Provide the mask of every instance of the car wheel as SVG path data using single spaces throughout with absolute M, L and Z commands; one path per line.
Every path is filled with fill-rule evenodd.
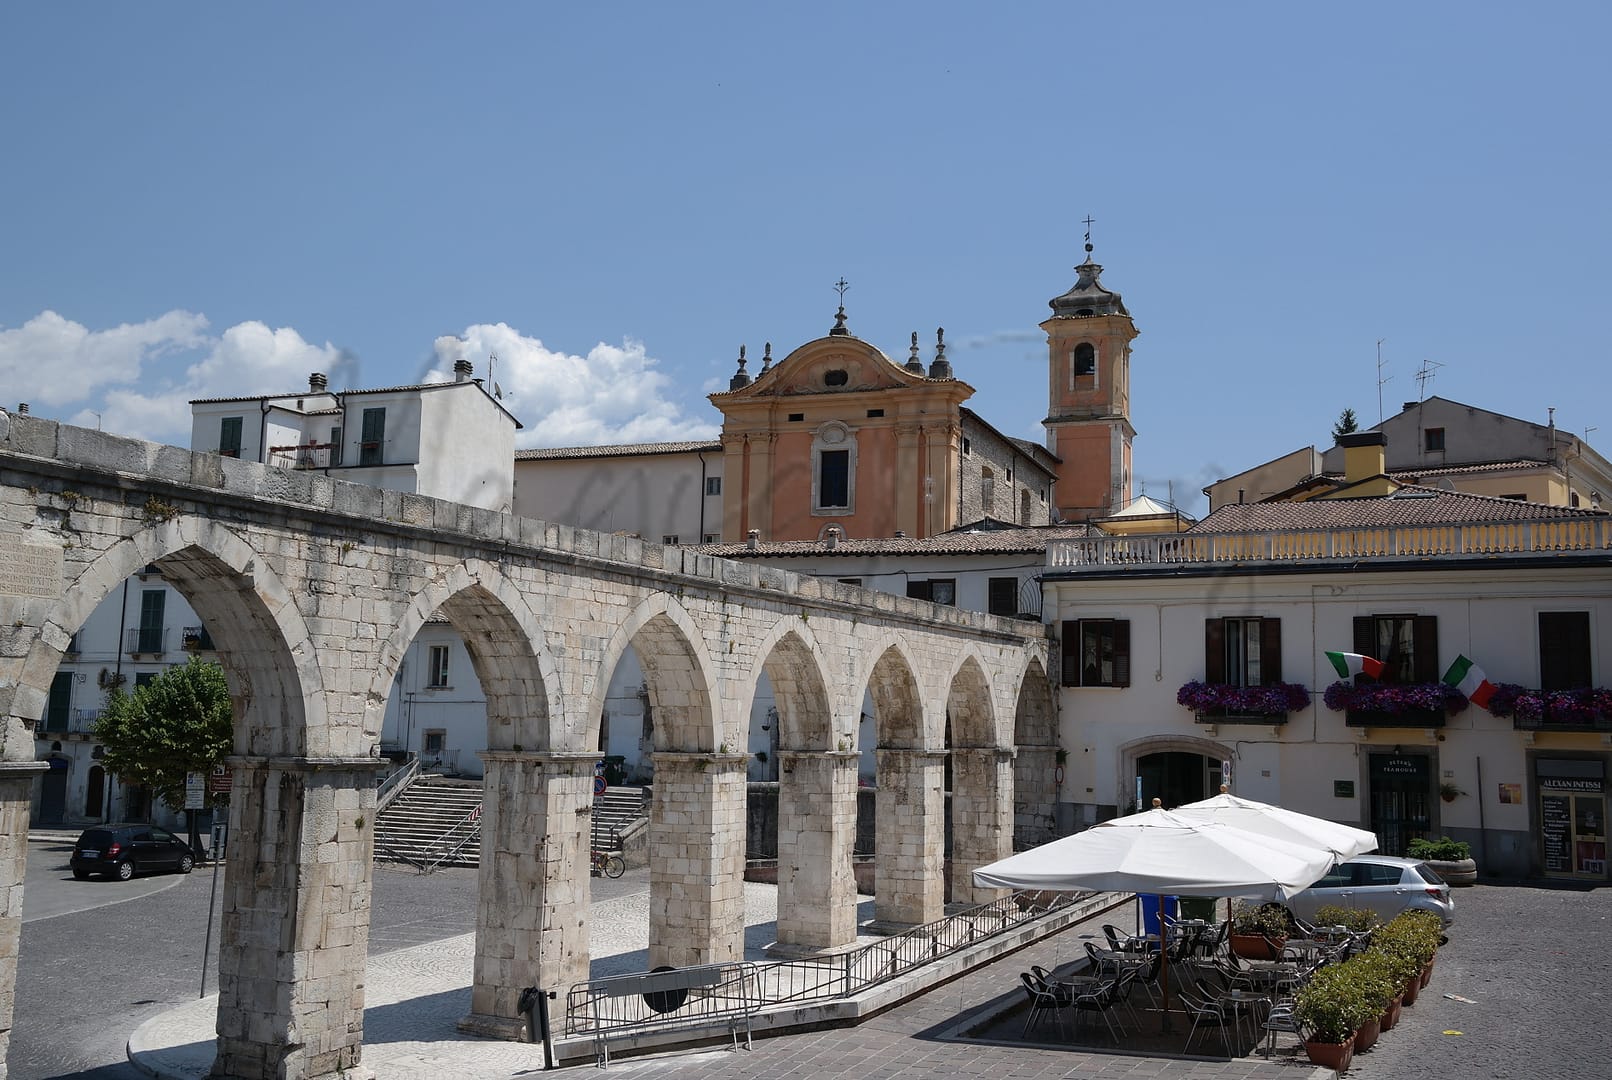
M 114 869 L 114 873 L 117 879 L 121 881 L 126 881 L 132 879 L 135 869 L 133 863 L 127 859 L 118 863 Z
M 187 853 L 181 856 L 178 862 L 177 869 L 180 874 L 188 874 L 192 871 L 195 861 L 193 855 Z
M 86 880 L 89 876 L 88 871 L 81 868 L 75 868 L 72 869 L 73 878 L 77 880 Z

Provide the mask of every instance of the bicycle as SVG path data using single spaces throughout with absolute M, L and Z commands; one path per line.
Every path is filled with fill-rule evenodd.
M 619 856 L 599 850 L 593 850 L 591 854 L 591 874 L 596 877 L 602 875 L 612 879 L 621 878 L 626 868 L 624 859 Z

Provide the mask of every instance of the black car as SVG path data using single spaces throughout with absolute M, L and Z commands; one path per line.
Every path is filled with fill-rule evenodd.
M 70 863 L 73 876 L 80 881 L 95 873 L 127 881 L 137 873 L 158 870 L 174 870 L 188 874 L 194 866 L 195 857 L 187 843 L 167 830 L 147 824 L 109 824 L 86 829 L 75 843 Z

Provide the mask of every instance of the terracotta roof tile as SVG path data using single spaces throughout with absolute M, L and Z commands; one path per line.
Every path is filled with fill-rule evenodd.
M 1391 496 L 1232 504 L 1223 505 L 1187 531 L 1194 533 L 1234 533 L 1279 530 L 1446 524 L 1468 522 L 1542 520 L 1606 516 L 1602 512 L 1547 505 L 1408 484 Z
M 643 456 L 695 452 L 717 452 L 721 450 L 721 442 L 696 440 L 648 443 L 529 449 L 516 451 L 515 460 L 543 460 L 627 456 Z

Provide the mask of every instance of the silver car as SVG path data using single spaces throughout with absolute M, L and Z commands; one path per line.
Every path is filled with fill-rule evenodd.
M 1453 922 L 1454 914 L 1450 886 L 1421 860 L 1394 856 L 1369 854 L 1355 857 L 1337 865 L 1326 875 L 1286 902 L 1288 907 L 1299 918 L 1314 922 L 1318 908 L 1330 905 L 1374 910 L 1384 922 L 1407 910 L 1423 910 L 1438 914 L 1446 926 Z

